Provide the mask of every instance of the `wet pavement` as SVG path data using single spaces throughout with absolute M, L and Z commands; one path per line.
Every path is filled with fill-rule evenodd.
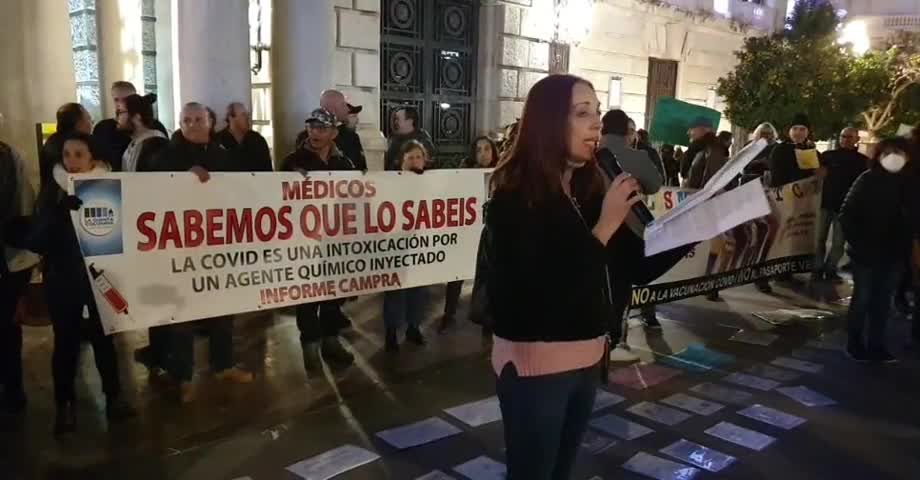
M 140 411 L 139 419 L 106 429 L 100 385 L 87 347 L 79 374 L 78 434 L 56 441 L 51 433 L 54 412 L 50 366 L 52 338 L 50 328 L 26 327 L 25 359 L 29 408 L 23 419 L 0 418 L 0 479 L 22 479 L 298 479 L 285 467 L 349 443 L 382 456 L 335 479 L 414 479 L 437 469 L 461 480 L 453 467 L 483 455 L 502 462 L 503 444 L 500 421 L 471 428 L 442 410 L 495 395 L 487 348 L 476 326 L 463 321 L 446 336 L 435 333 L 444 288 L 431 288 L 430 320 L 423 328 L 430 343 L 417 349 L 407 345 L 396 356 L 384 353 L 380 297 L 366 297 L 345 305 L 356 326 L 346 340 L 359 359 L 353 368 L 308 380 L 303 370 L 297 329 L 289 315 L 247 316 L 237 319 L 236 346 L 239 361 L 258 375 L 251 385 L 228 385 L 216 381 L 207 369 L 207 342 L 200 339 L 195 352 L 199 397 L 192 405 L 178 405 L 174 388 L 149 380 L 146 369 L 130 360 L 133 349 L 147 342 L 143 332 L 120 335 L 117 339 L 126 391 Z M 583 449 L 574 480 L 646 478 L 621 467 L 639 452 L 665 458 L 660 450 L 683 438 L 737 458 L 735 463 L 719 473 L 700 471 L 695 479 L 919 479 L 920 471 L 920 360 L 900 350 L 908 326 L 903 319 L 892 321 L 889 334 L 902 363 L 891 366 L 854 365 L 834 348 L 844 321 L 840 318 L 775 327 L 752 316 L 750 312 L 783 308 L 819 308 L 844 313 L 841 306 L 814 300 L 817 296 L 830 300 L 846 294 L 847 286 L 814 291 L 797 284 L 766 297 L 749 285 L 723 292 L 723 303 L 694 299 L 658 307 L 664 330 L 630 329 L 630 342 L 647 365 L 692 346 L 732 356 L 722 367 L 700 372 L 670 367 L 628 367 L 614 375 L 644 389 L 610 383 L 605 390 L 626 400 L 595 412 L 595 419 L 612 414 L 654 431 L 630 441 L 596 430 L 603 451 Z M 647 418 L 649 406 L 678 393 L 707 400 L 696 386 L 706 382 L 748 393 L 737 404 L 713 399 L 725 407 L 707 416 L 686 411 L 670 426 Z M 455 436 L 399 451 L 377 437 L 375 433 L 437 416 L 462 431 Z M 737 385 L 750 378 L 728 375 L 769 364 L 780 356 L 820 365 L 820 373 L 807 373 L 781 367 L 780 372 L 799 377 L 772 384 Z M 705 433 L 723 421 L 773 437 L 773 443 L 758 452 Z M 736 413 L 756 403 L 801 418 L 804 422 L 788 430 Z M 832 399 L 835 405 L 808 408 L 779 390 L 803 385 Z M 767 347 L 728 340 L 740 330 L 772 333 L 779 337 Z

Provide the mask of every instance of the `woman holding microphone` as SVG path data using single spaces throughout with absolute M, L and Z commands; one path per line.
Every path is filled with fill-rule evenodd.
M 605 333 L 610 313 L 606 244 L 620 227 L 631 206 L 639 200 L 637 182 L 627 175 L 619 175 L 605 192 L 603 179 L 594 159 L 601 128 L 600 105 L 592 84 L 572 75 L 551 75 L 536 83 L 528 94 L 515 143 L 496 168 L 492 181 L 493 194 L 485 220 L 491 239 L 489 249 L 490 265 L 486 293 L 495 328 L 492 361 L 504 423 L 509 480 L 568 480 L 592 408 L 607 340 Z

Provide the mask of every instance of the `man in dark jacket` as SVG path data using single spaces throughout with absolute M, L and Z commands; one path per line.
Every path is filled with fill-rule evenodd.
M 132 82 L 122 81 L 115 81 L 111 88 L 111 95 L 115 106 L 116 114 L 114 118 L 102 120 L 93 128 L 92 133 L 95 141 L 103 150 L 104 160 L 109 163 L 113 171 L 117 172 L 122 171 L 122 158 L 132 139 L 130 132 L 120 129 L 118 122 L 118 115 L 124 111 L 125 105 L 124 101 L 130 95 L 138 93 Z M 151 127 L 161 132 L 168 138 L 169 134 L 165 127 L 158 120 L 153 119 Z
M 385 155 L 385 168 L 388 170 L 400 170 L 398 154 L 401 150 L 403 145 L 410 140 L 415 140 L 419 142 L 426 148 L 430 162 L 435 162 L 437 153 L 431 137 L 429 133 L 423 129 L 419 128 L 419 118 L 418 111 L 412 107 L 407 106 L 394 111 L 392 121 L 392 130 L 387 151 Z
M 167 146 L 169 142 L 168 137 L 156 128 L 156 122 L 153 111 L 153 103 L 156 99 L 155 94 L 149 94 L 143 97 L 133 94 L 125 98 L 123 109 L 118 115 L 119 127 L 121 131 L 126 132 L 130 135 L 131 141 L 122 158 L 121 165 L 122 171 L 129 172 L 140 172 L 154 170 L 153 161 L 159 151 Z
M 225 119 L 227 126 L 216 134 L 216 142 L 222 146 L 235 158 L 234 162 L 246 171 L 256 172 L 261 171 L 269 172 L 273 170 L 270 150 L 264 137 L 258 132 L 252 129 L 251 113 L 242 102 L 233 102 L 227 106 Z
M 699 117 L 691 125 L 689 133 L 691 142 L 688 154 L 693 154 L 689 161 L 690 165 L 689 177 L 685 182 L 685 188 L 701 189 L 708 181 L 728 160 L 726 148 L 716 135 L 711 120 L 704 117 Z
M 341 310 L 343 300 L 336 299 L 327 301 L 301 304 L 296 307 L 297 324 L 301 334 L 304 368 L 308 375 L 320 375 L 322 371 L 323 359 L 332 367 L 343 368 L 350 366 L 354 361 L 354 356 L 344 348 L 338 337 L 341 329 L 349 325 L 350 321 Z M 338 133 L 336 126 L 336 116 L 324 109 L 320 108 L 313 111 L 307 122 L 308 137 L 297 150 L 286 157 L 281 164 L 281 171 L 297 171 L 305 175 L 311 171 L 348 171 L 357 169 L 350 159 L 343 155 L 336 146 L 335 139 Z
M 823 185 L 820 216 L 817 235 L 816 255 L 812 281 L 827 280 L 837 282 L 842 281 L 837 272 L 838 264 L 844 253 L 845 240 L 838 218 L 841 207 L 846 196 L 856 179 L 867 169 L 869 159 L 858 151 L 859 134 L 856 128 L 849 127 L 841 130 L 839 148 L 825 153 L 821 157 L 821 164 L 825 173 Z M 832 246 L 828 255 L 826 246 L 829 234 L 833 225 Z
M 174 380 L 180 383 L 180 399 L 184 404 L 196 399 L 196 391 L 192 381 L 194 366 L 194 330 L 203 327 L 209 337 L 211 368 L 219 380 L 235 383 L 250 383 L 253 379 L 253 374 L 235 365 L 233 353 L 233 316 L 225 316 L 181 324 L 156 327 L 167 331 L 162 337 L 168 340 L 170 353 L 167 369 Z M 154 162 L 154 170 L 178 172 L 192 171 L 202 183 L 207 182 L 212 171 L 247 171 L 219 144 L 212 140 L 212 122 L 207 108 L 201 104 L 193 102 L 185 105 L 180 116 L 181 131 L 174 136 L 169 145 L 160 152 Z
M 807 116 L 803 114 L 797 114 L 794 118 L 788 132 L 789 140 L 777 145 L 772 151 L 769 159 L 770 181 L 770 187 L 777 188 L 807 178 L 814 176 L 820 165 L 819 157 L 814 145 L 809 139 L 810 131 L 810 122 Z

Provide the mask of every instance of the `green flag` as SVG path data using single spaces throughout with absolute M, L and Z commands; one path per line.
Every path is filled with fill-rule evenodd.
M 689 140 L 687 134 L 690 124 L 699 117 L 704 117 L 712 121 L 714 128 L 718 127 L 721 115 L 718 111 L 705 107 L 685 102 L 668 97 L 659 98 L 656 103 L 649 133 L 651 143 L 658 143 L 676 145 L 689 145 Z

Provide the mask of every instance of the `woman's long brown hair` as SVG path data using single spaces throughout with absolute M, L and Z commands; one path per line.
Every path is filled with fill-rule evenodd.
M 537 82 L 529 91 L 519 124 L 518 134 L 512 146 L 501 158 L 491 179 L 493 191 L 513 191 L 521 195 L 529 205 L 538 205 L 549 199 L 562 195 L 561 179 L 569 158 L 569 125 L 573 88 L 579 82 L 594 88 L 591 83 L 577 76 L 563 74 L 548 76 Z M 572 192 L 578 198 L 602 192 L 603 183 L 596 165 L 592 164 L 576 170 L 573 175 Z

